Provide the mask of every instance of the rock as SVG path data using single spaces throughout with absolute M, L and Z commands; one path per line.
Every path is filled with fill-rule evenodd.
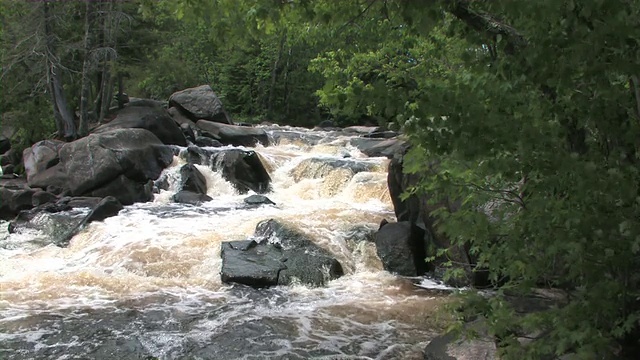
M 169 101 L 170 106 L 175 107 L 179 109 L 192 120 L 203 119 L 225 124 L 234 124 L 224 109 L 221 101 L 213 91 L 209 85 L 203 85 L 193 88 L 191 88 L 176 92 L 170 96 Z
M 179 110 L 181 109 L 174 107 L 170 107 L 167 111 L 169 114 L 177 124 L 181 126 L 185 124 L 189 125 L 191 127 L 195 128 L 195 122 L 189 119 L 186 114 Z
M 101 200 L 102 202 L 102 198 L 96 197 L 64 197 L 56 202 L 56 205 L 61 206 L 67 206 L 70 208 L 87 208 L 94 209 Z
M 282 130 L 276 130 L 269 131 L 271 132 L 271 141 L 275 144 L 294 144 L 317 145 L 324 138 L 317 133 L 311 132 L 308 133 L 304 132 Z
M 344 132 L 361 135 L 368 135 L 377 132 L 381 131 L 380 127 L 374 126 L 350 126 L 343 129 Z
M 360 172 L 371 171 L 375 170 L 375 164 L 367 163 L 349 159 L 319 158 L 309 158 L 300 162 L 295 168 L 291 170 L 291 174 L 296 182 L 304 178 L 316 179 L 325 177 L 336 170 L 347 170 L 352 175 Z
M 327 251 L 317 246 L 305 235 L 274 220 L 267 220 L 258 224 L 252 240 L 226 242 L 221 243 L 222 270 L 221 275 L 223 283 L 238 283 L 256 287 L 265 287 L 279 285 L 289 285 L 297 281 L 310 286 L 321 286 L 343 275 L 343 270 L 339 262 Z
M 202 174 L 193 164 L 187 164 L 182 166 L 180 170 L 181 180 L 181 190 L 188 191 L 198 194 L 206 194 L 207 192 L 206 178 Z
M 53 186 L 62 188 L 64 193 L 74 196 L 90 195 L 103 198 L 110 195 L 115 196 L 122 204 L 130 204 L 134 201 L 146 201 L 151 199 L 150 187 L 147 193 L 147 185 L 149 181 L 157 179 L 164 168 L 173 162 L 173 151 L 168 147 L 163 145 L 154 134 L 144 129 L 117 129 L 108 132 L 93 134 L 62 146 L 59 151 L 59 163 L 29 178 L 28 182 L 31 187 L 47 188 Z
M 98 134 L 109 132 L 116 129 L 144 129 L 149 131 L 155 135 L 162 143 L 170 145 L 187 146 L 186 139 L 180 128 L 163 108 L 155 106 L 133 106 L 130 104 L 118 112 L 116 118 L 107 124 L 100 126 L 92 132 Z
M 493 340 L 489 338 L 477 339 L 456 340 L 452 334 L 438 336 L 431 340 L 424 350 L 424 360 L 494 360 L 498 359 L 496 346 Z
M 334 121 L 330 120 L 324 120 L 320 122 L 316 127 L 322 129 L 335 128 L 337 127 Z
M 362 135 L 362 136 L 366 138 L 377 138 L 388 139 L 393 138 L 399 136 L 399 133 L 392 131 L 377 131 Z
M 0 156 L 0 166 L 15 165 L 19 164 L 21 161 L 21 154 L 17 153 L 19 152 L 12 148 L 1 155 Z
M 128 178 L 125 174 L 119 176 L 109 183 L 89 192 L 88 195 L 100 198 L 111 196 L 115 197 L 118 201 L 124 205 L 131 205 L 137 202 L 147 202 L 153 200 L 153 180 L 144 183 Z
M 32 203 L 33 203 L 32 199 L 36 191 L 25 186 L 21 186 L 6 182 L 0 182 L 0 219 L 6 220 L 10 220 L 20 213 L 20 211 L 31 209 L 33 207 Z
M 214 170 L 221 170 L 223 177 L 232 184 L 241 193 L 245 193 L 250 190 L 259 193 L 265 193 L 270 191 L 270 185 L 271 179 L 260 159 L 256 152 L 237 149 L 230 149 L 216 152 L 210 160 Z
M 196 137 L 194 142 L 197 146 L 204 147 L 219 147 L 223 146 L 223 144 L 217 140 L 207 137 L 203 136 L 199 136 L 197 137 Z
M 419 276 L 423 274 L 428 270 L 427 263 L 425 262 L 426 256 L 424 237 L 424 231 L 415 225 L 408 221 L 383 224 L 380 229 L 374 236 L 377 253 L 383 264 L 385 270 L 404 276 Z
M 44 191 L 37 191 L 33 194 L 32 199 L 32 205 L 35 207 L 49 203 L 55 202 L 58 200 L 57 196 L 51 193 Z
M 115 216 L 123 209 L 123 205 L 113 196 L 107 196 L 99 201 L 91 211 L 85 216 L 82 219 L 77 225 L 63 235 L 56 241 L 56 245 L 63 247 L 67 247 L 71 239 L 90 223 L 96 221 L 103 221 L 109 217 Z
M 60 160 L 59 155 L 59 151 L 65 143 L 57 140 L 43 140 L 24 150 L 23 155 L 25 171 L 28 180 L 40 173 L 58 164 Z
M 190 125 L 185 123 L 180 125 L 180 128 L 183 134 L 187 140 L 193 143 L 195 143 L 196 139 L 196 135 L 195 134 L 194 129 L 195 128 Z
M 1 170 L 2 168 L 2 175 L 4 176 L 5 174 L 9 175 L 14 174 L 15 170 L 15 166 L 13 164 L 10 164 L 0 167 Z
M 71 208 L 50 203 L 32 209 L 20 212 L 9 224 L 8 229 L 10 233 L 23 233 L 34 230 L 43 237 L 38 240 L 44 245 L 66 243 L 67 235 L 81 223 L 87 212 L 70 211 Z
M 445 199 L 433 204 L 430 195 L 426 194 L 414 194 L 405 200 L 401 199 L 401 195 L 415 185 L 424 174 L 403 174 L 403 153 L 395 155 L 389 164 L 388 173 L 388 186 L 397 220 L 401 222 L 407 221 L 424 230 L 424 244 L 427 257 L 436 256 L 439 249 L 449 249 L 446 257 L 439 257 L 429 264 L 429 268 L 436 271 L 436 276 L 444 271 L 441 265 L 445 262 L 452 261 L 458 268 L 462 268 L 466 274 L 464 278 L 454 279 L 448 279 L 447 284 L 453 286 L 470 286 L 484 287 L 489 285 L 487 272 L 479 269 L 475 269 L 473 264 L 477 263 L 476 257 L 470 253 L 466 247 L 460 246 L 453 246 L 450 240 L 443 234 L 439 232 L 437 223 L 438 217 L 434 215 L 435 211 L 443 208 L 450 212 L 455 212 L 460 208 L 460 202 L 449 199 Z M 434 175 L 437 171 L 438 161 L 433 161 L 424 165 L 426 170 Z
M 157 100 L 140 98 L 133 97 L 129 97 L 129 100 L 125 107 L 150 107 L 165 108 L 167 104 L 165 103 L 167 102 Z
M 4 154 L 5 153 L 11 149 L 11 143 L 10 139 L 5 137 L 2 135 L 0 135 L 0 154 Z
M 251 205 L 260 205 L 264 204 L 271 205 L 276 205 L 274 202 L 267 197 L 266 196 L 254 194 L 244 199 L 244 203 Z
M 403 153 L 408 148 L 408 144 L 404 141 L 399 139 L 384 139 L 362 138 L 352 138 L 350 144 L 369 157 L 382 157 L 393 158 L 394 154 Z
M 232 125 L 222 124 L 205 120 L 200 120 L 196 122 L 196 127 L 201 130 L 203 135 L 209 134 L 209 137 L 212 137 L 217 140 L 226 145 L 252 147 L 261 144 L 266 147 L 269 143 L 268 135 L 263 129 Z
M 197 206 L 203 204 L 201 203 L 207 202 L 213 200 L 211 197 L 205 194 L 200 194 L 189 191 L 182 190 L 175 194 L 174 193 L 173 200 L 174 202 L 179 203 L 189 204 Z
M 280 272 L 286 268 L 281 247 L 271 244 L 259 244 L 254 240 L 245 240 L 241 241 L 222 242 L 221 247 L 221 256 L 223 262 L 221 276 L 222 281 L 226 283 L 238 283 L 256 287 L 264 287 L 275 286 L 279 284 L 278 280 Z
M 115 216 L 123 209 L 123 205 L 113 196 L 107 196 L 100 201 L 87 216 L 84 221 L 84 225 L 90 223 L 94 221 L 103 221 L 109 217 Z

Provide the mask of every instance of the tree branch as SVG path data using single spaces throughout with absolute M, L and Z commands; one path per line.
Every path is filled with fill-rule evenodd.
M 521 48 L 525 47 L 528 43 L 524 36 L 514 28 L 506 24 L 490 14 L 470 9 L 471 0 L 447 0 L 448 4 L 447 9 L 451 14 L 471 27 L 494 38 L 499 35 L 508 43 L 507 51 L 512 53 Z

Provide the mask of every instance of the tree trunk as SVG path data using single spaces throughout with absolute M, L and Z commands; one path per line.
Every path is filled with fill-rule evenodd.
M 108 112 L 111 103 L 113 82 L 111 71 L 111 62 L 113 59 L 111 51 L 107 50 L 103 65 L 100 90 L 101 100 L 99 110 L 99 122 L 103 122 Z M 111 33 L 117 30 L 111 29 L 112 15 L 114 8 L 114 1 L 109 1 L 108 6 L 107 14 L 104 18 L 103 29 L 103 47 L 106 49 L 111 47 L 113 38 Z
M 69 109 L 64 92 L 60 72 L 58 68 L 59 60 L 56 55 L 55 48 L 55 36 L 53 32 L 53 20 L 51 14 L 51 5 L 50 1 L 44 1 L 42 5 L 44 20 L 44 30 L 46 41 L 47 77 L 54 114 L 58 135 L 67 140 L 75 139 L 77 135 L 73 116 Z
M 93 36 L 92 32 L 94 12 L 94 5 L 93 1 L 86 1 L 85 27 L 84 42 L 84 56 L 82 76 L 82 82 L 80 106 L 80 114 L 79 129 L 78 131 L 80 136 L 85 136 L 88 134 L 89 114 L 89 102 L 91 82 L 90 78 L 91 64 L 90 54 L 93 43 Z
M 281 37 L 278 50 L 278 53 L 271 72 L 271 82 L 269 92 L 267 108 L 267 112 L 271 117 L 273 109 L 273 104 L 275 97 L 275 89 L 277 81 L 277 70 L 282 57 L 283 49 L 284 51 L 284 46 L 286 39 L 286 32 L 284 32 Z

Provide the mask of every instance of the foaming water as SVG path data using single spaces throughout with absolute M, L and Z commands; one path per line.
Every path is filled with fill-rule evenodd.
M 7 234 L 3 227 L 0 238 L 0 354 L 4 358 L 106 358 L 265 359 L 349 358 L 402 359 L 422 356 L 420 350 L 433 334 L 437 325 L 435 310 L 442 300 L 383 270 L 370 237 L 382 219 L 394 217 L 386 182 L 387 159 L 366 157 L 348 145 L 348 137 L 289 128 L 276 128 L 271 134 L 272 139 L 279 135 L 278 146 L 255 148 L 272 178 L 273 191 L 266 195 L 277 204 L 249 209 L 233 186 L 207 164 L 196 166 L 206 179 L 208 194 L 213 200 L 197 207 L 172 203 L 172 195 L 179 190 L 179 168 L 186 162 L 178 155 L 164 173 L 169 187 L 158 194 L 153 202 L 128 206 L 117 216 L 90 225 L 72 239 L 68 247 L 36 246 L 29 240 L 40 234 Z M 347 275 L 329 283 L 326 288 L 311 288 L 299 285 L 261 290 L 223 284 L 220 279 L 220 244 L 224 241 L 245 239 L 252 235 L 258 222 L 272 218 L 277 219 L 309 235 L 317 244 L 333 253 L 343 266 Z

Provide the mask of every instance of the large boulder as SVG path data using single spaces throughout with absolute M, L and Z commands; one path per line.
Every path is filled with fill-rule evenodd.
M 224 109 L 223 104 L 208 84 L 176 92 L 170 96 L 169 101 L 170 106 L 178 108 L 188 117 L 194 121 L 201 119 L 227 124 L 234 124 Z
M 187 142 L 185 137 L 180 128 L 167 112 L 163 108 L 155 106 L 128 106 L 118 112 L 116 118 L 110 122 L 97 128 L 92 132 L 98 134 L 108 132 L 117 129 L 128 129 L 132 128 L 145 129 L 157 136 L 157 138 L 165 144 L 171 145 L 186 146 Z
M 339 262 L 326 250 L 317 246 L 310 238 L 295 229 L 274 220 L 267 220 L 258 224 L 253 239 L 240 241 L 223 242 L 221 246 L 222 268 L 221 276 L 224 283 L 238 283 L 256 287 L 265 287 L 279 285 L 287 285 L 298 282 L 312 286 L 323 286 L 329 281 L 337 278 L 343 275 L 343 269 Z
M 0 182 L 0 219 L 5 220 L 10 220 L 20 213 L 20 211 L 31 209 L 33 206 L 33 196 L 37 191 L 26 186 L 23 179 L 20 181 L 19 179 L 6 181 L 3 178 Z
M 66 142 L 56 140 L 43 140 L 24 150 L 23 153 L 24 166 L 26 175 L 28 180 L 40 173 L 58 164 L 60 160 L 59 155 L 59 151 Z
M 162 143 L 155 135 L 145 129 L 118 129 L 107 132 L 93 134 L 62 146 L 59 151 L 59 163 L 29 178 L 28 182 L 31 187 L 47 188 L 49 186 L 59 187 L 72 196 L 81 196 L 86 195 L 99 197 L 114 196 L 123 204 L 127 205 L 137 201 L 145 201 L 151 198 L 149 181 L 157 179 L 164 168 L 171 164 L 173 157 L 173 151 Z
M 383 264 L 385 270 L 404 276 L 419 276 L 425 273 L 428 269 L 425 261 L 426 255 L 424 237 L 424 231 L 415 225 L 408 221 L 393 223 L 387 223 L 382 226 L 374 236 L 377 253 Z
M 409 222 L 414 226 L 424 230 L 424 247 L 427 257 L 437 257 L 430 264 L 430 270 L 434 270 L 438 273 L 442 273 L 444 269 L 443 264 L 450 261 L 463 270 L 466 277 L 448 280 L 449 285 L 460 286 L 472 285 L 482 287 L 489 285 L 486 271 L 474 267 L 477 262 L 476 255 L 471 254 L 469 246 L 453 245 L 452 241 L 438 230 L 438 217 L 435 212 L 443 209 L 448 212 L 456 212 L 460 207 L 460 202 L 453 199 L 444 199 L 434 202 L 429 194 L 413 194 L 406 199 L 401 196 L 418 183 L 422 176 L 436 175 L 438 168 L 438 160 L 425 164 L 425 174 L 407 174 L 403 173 L 404 153 L 397 153 L 390 162 L 388 169 L 388 186 L 397 220 L 401 222 Z M 446 256 L 437 256 L 440 249 L 449 249 Z
M 222 124 L 205 120 L 200 120 L 196 122 L 196 127 L 201 130 L 202 135 L 211 137 L 226 145 L 253 147 L 259 144 L 266 146 L 269 144 L 268 134 L 262 129 L 250 127 Z

